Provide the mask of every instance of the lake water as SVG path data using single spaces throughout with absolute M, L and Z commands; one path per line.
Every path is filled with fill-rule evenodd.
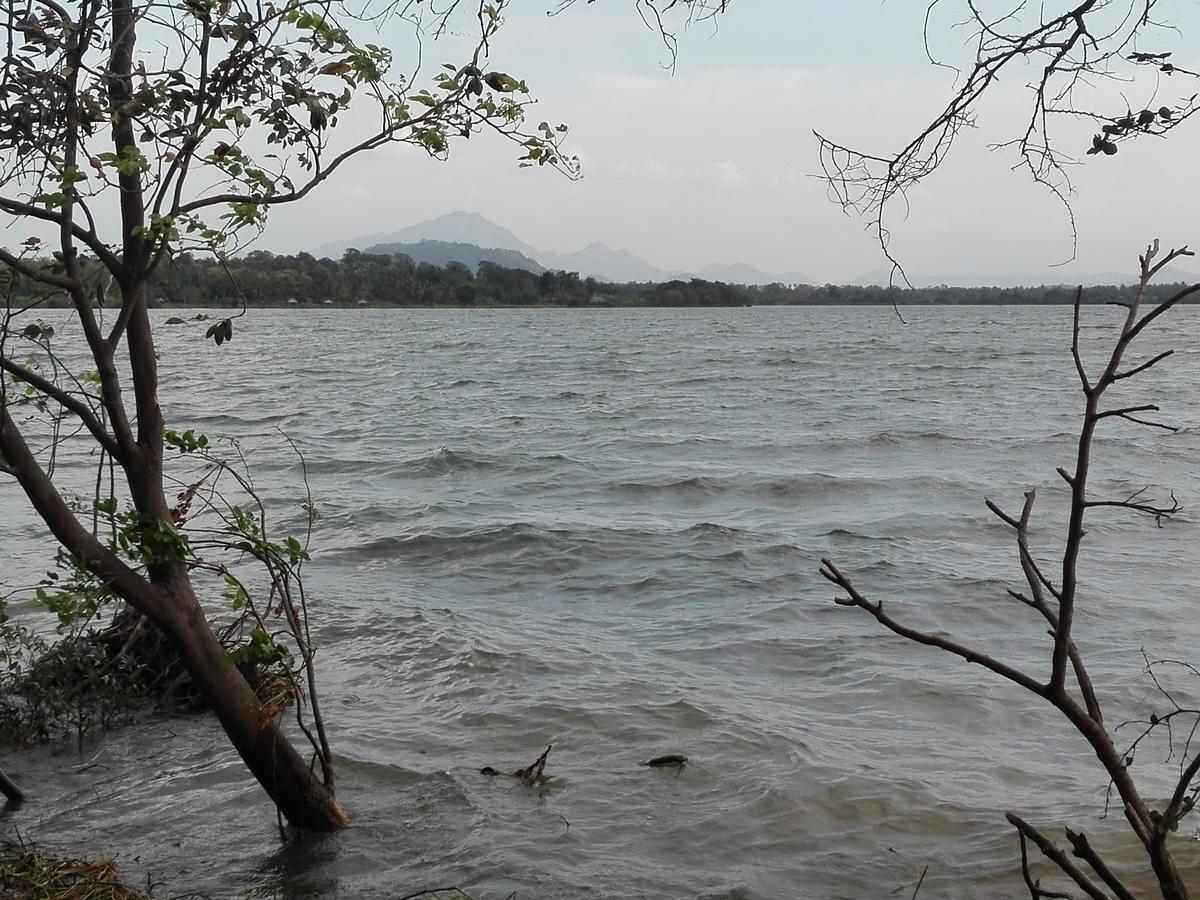
M 163 395 L 172 427 L 239 439 L 281 525 L 300 529 L 301 473 L 279 427 L 302 448 L 320 513 L 309 576 L 325 708 L 352 828 L 281 848 L 271 807 L 208 718 L 158 720 L 108 735 L 78 755 L 71 743 L 5 755 L 4 764 L 34 798 L 0 825 L 70 851 L 117 856 L 125 872 L 218 897 L 394 897 L 440 885 L 460 885 L 481 898 L 909 898 L 927 869 L 920 897 L 1020 897 L 1016 837 L 1002 817 L 1011 808 L 1041 825 L 1077 824 L 1120 863 L 1122 818 L 1100 819 L 1106 782 L 1082 740 L 1040 704 L 980 669 L 890 636 L 861 611 L 838 608 L 816 568 L 829 555 L 869 594 L 915 625 L 953 634 L 1042 673 L 1050 645 L 1042 624 L 1004 594 L 1021 581 L 1010 530 L 986 513 L 984 496 L 1017 513 L 1026 487 L 1040 488 L 1032 539 L 1047 561 L 1061 546 L 1065 492 L 1053 469 L 1068 464 L 1082 406 L 1069 357 L 1069 308 L 907 309 L 905 325 L 888 308 L 250 312 L 224 348 L 202 340 L 203 323 L 161 329 Z M 1155 699 L 1140 654 L 1195 657 L 1200 485 L 1200 308 L 1183 308 L 1145 339 L 1140 359 L 1171 345 L 1178 353 L 1121 395 L 1158 401 L 1180 434 L 1109 425 L 1097 449 L 1096 492 L 1123 496 L 1145 485 L 1174 490 L 1186 509 L 1163 526 L 1122 513 L 1093 515 L 1086 548 L 1077 639 L 1091 663 L 1111 722 L 1149 713 Z M 46 545 L 11 483 L 0 483 L 0 590 L 46 568 Z M 530 789 L 477 770 L 525 766 L 549 744 L 553 790 Z M 1101 347 L 1116 310 L 1086 309 L 1086 342 Z M 638 765 L 669 751 L 692 758 L 679 776 Z M 1181 862 L 1200 877 L 1200 847 L 1189 832 L 1179 841 Z M 1166 748 L 1144 755 L 1150 777 Z

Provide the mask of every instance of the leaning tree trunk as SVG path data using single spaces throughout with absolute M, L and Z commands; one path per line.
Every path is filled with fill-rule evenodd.
M 180 560 L 149 567 L 149 580 L 170 602 L 140 605 L 129 600 L 155 624 L 178 654 L 206 705 L 214 712 L 247 765 L 291 824 L 317 830 L 336 830 L 346 825 L 346 817 L 333 795 L 285 737 L 217 639 L 197 599 L 185 564 Z M 128 334 L 131 366 L 138 411 L 138 443 L 141 450 L 140 466 L 126 471 L 134 504 L 140 513 L 161 522 L 171 522 L 170 508 L 163 489 L 163 417 L 158 398 L 157 358 L 145 301 L 144 280 L 123 301 L 133 307 Z
M 15 475 L 34 507 L 64 548 L 162 632 L 191 675 L 198 691 L 216 715 L 240 756 L 290 823 L 310 830 L 329 831 L 343 828 L 348 819 L 331 790 L 324 785 L 284 735 L 220 645 L 204 615 L 182 561 L 156 566 L 148 579 L 130 567 L 83 526 L 38 463 L 5 405 L 0 403 L 0 454 L 7 469 Z M 123 464 L 140 513 L 170 521 L 161 485 L 161 467 L 153 461 L 162 456 L 150 450 L 148 465 L 140 465 L 141 444 L 125 448 Z

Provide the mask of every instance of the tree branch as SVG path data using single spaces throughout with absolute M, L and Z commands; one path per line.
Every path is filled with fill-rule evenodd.
M 1068 840 L 1072 846 L 1074 855 L 1085 861 L 1113 892 L 1118 900 L 1137 900 L 1133 895 L 1115 875 L 1107 865 L 1097 854 L 1084 834 L 1067 828 L 1066 833 Z
M 42 220 L 61 226 L 66 220 L 61 214 L 11 198 L 0 197 L 0 211 L 16 217 L 28 217 Z M 82 241 L 111 272 L 115 273 L 120 270 L 121 264 L 118 258 L 105 246 L 96 233 L 85 229 L 76 222 L 68 222 L 74 237 Z
M 118 594 L 142 613 L 156 620 L 164 598 L 152 593 L 156 589 L 105 546 L 80 523 L 51 480 L 40 467 L 15 423 L 4 405 L 0 404 L 0 452 L 10 472 L 16 477 L 34 508 L 64 548 L 79 560 L 90 571 L 114 589 Z
M 1032 677 L 985 654 L 948 639 L 917 630 L 901 624 L 884 612 L 882 602 L 871 602 L 857 591 L 846 576 L 829 559 L 822 559 L 821 575 L 847 592 L 848 598 L 839 598 L 834 601 L 839 605 L 859 607 L 869 613 L 884 626 L 895 633 L 912 641 L 941 649 L 958 656 L 969 662 L 980 665 L 1040 696 L 1045 696 L 1045 686 Z
M 69 292 L 77 286 L 75 280 L 32 266 L 3 248 L 0 248 L 0 261 L 19 274 L 48 286 L 57 288 Z
M 1086 893 L 1094 900 L 1111 900 L 1082 870 L 1076 866 L 1064 852 L 1038 830 L 1011 812 L 1006 814 L 1006 818 L 1018 831 L 1023 836 L 1034 842 L 1046 857 L 1052 861 Z
M 0 367 L 21 381 L 31 386 L 77 416 L 101 446 L 115 459 L 119 461 L 124 457 L 123 450 L 114 437 L 109 433 L 90 406 L 77 397 L 35 372 L 14 362 L 6 356 L 0 354 Z

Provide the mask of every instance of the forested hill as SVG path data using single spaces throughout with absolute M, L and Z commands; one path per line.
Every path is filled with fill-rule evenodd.
M 455 262 L 465 265 L 473 272 L 477 271 L 480 264 L 486 262 L 507 268 L 524 270 L 537 274 L 547 271 L 544 267 L 526 255 L 518 251 L 498 248 L 484 248 L 477 245 L 436 240 L 423 240 L 413 243 L 384 243 L 371 246 L 364 252 L 375 255 L 407 257 L 415 263 L 426 263 L 443 267 Z
M 414 262 L 410 257 L 366 254 L 350 250 L 340 260 L 318 259 L 307 253 L 290 256 L 258 251 L 227 261 L 228 273 L 216 261 L 183 255 L 162 267 L 155 276 L 151 302 L 175 307 L 239 305 L 239 291 L 250 306 L 571 306 L 879 305 L 892 303 L 892 292 L 884 287 L 784 285 L 742 286 L 694 279 L 647 284 L 609 284 L 563 272 L 534 273 L 481 261 L 476 272 L 457 261 L 443 267 Z M 1073 302 L 1075 288 L 1063 286 L 1024 288 L 969 288 L 941 287 L 895 290 L 895 302 L 904 305 L 955 304 L 1053 304 Z M 1086 288 L 1084 297 L 1089 304 L 1128 300 L 1131 288 L 1113 286 Z M 1169 295 L 1173 285 L 1154 286 L 1155 296 Z

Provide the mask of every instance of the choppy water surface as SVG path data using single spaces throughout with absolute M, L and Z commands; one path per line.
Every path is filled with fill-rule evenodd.
M 280 849 L 270 807 L 208 720 L 161 721 L 111 735 L 80 758 L 66 745 L 5 758 L 38 799 L 4 822 L 57 847 L 119 855 L 127 869 L 217 896 L 390 897 L 441 884 L 462 885 L 480 897 L 908 898 L 927 865 L 921 897 L 1018 897 L 1016 841 L 1001 815 L 1012 808 L 1045 825 L 1072 820 L 1110 846 L 1120 821 L 1098 821 L 1105 783 L 1081 741 L 1031 700 L 976 668 L 886 635 L 861 612 L 836 608 L 816 569 L 829 554 L 868 592 L 917 625 L 957 634 L 1040 672 L 1049 645 L 1042 626 L 1003 593 L 1019 579 L 1010 532 L 983 509 L 985 495 L 1018 512 L 1024 488 L 1039 486 L 1037 542 L 1049 553 L 1059 546 L 1064 494 L 1053 467 L 1067 463 L 1080 407 L 1067 350 L 1068 308 L 913 309 L 905 326 L 887 309 L 253 312 L 220 350 L 194 329 L 162 329 L 163 393 L 172 423 L 243 441 L 261 487 L 298 528 L 299 470 L 277 427 L 302 447 L 321 514 L 310 575 L 327 712 L 353 826 L 346 833 Z M 1195 656 L 1200 443 L 1200 310 L 1184 309 L 1144 349 L 1175 345 L 1178 354 L 1137 386 L 1186 430 L 1174 435 L 1113 425 L 1101 445 L 1097 486 L 1116 494 L 1148 484 L 1173 486 L 1187 510 L 1163 528 L 1125 515 L 1096 515 L 1089 538 L 1078 640 L 1093 662 L 1114 721 L 1151 708 L 1140 653 Z M 1 485 L 0 570 L 7 581 L 42 567 L 29 518 L 11 485 Z M 551 742 L 556 789 L 542 793 L 477 774 L 480 765 L 523 766 Z M 693 762 L 678 778 L 637 765 L 663 752 L 686 752 Z M 1112 310 L 1087 310 L 1089 327 L 1112 319 Z

